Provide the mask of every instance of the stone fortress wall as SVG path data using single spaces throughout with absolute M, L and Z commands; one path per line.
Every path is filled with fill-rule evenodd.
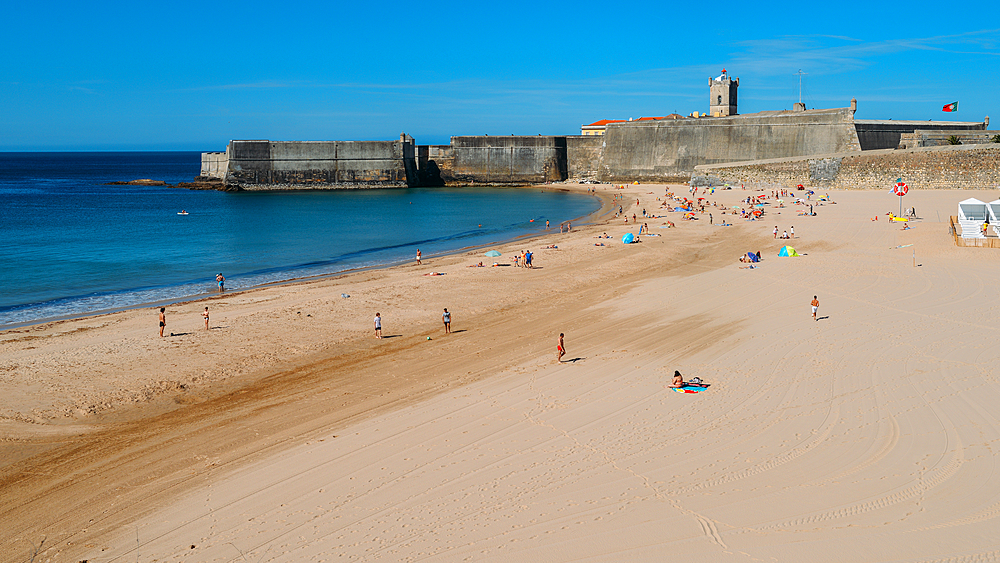
M 823 110 L 764 112 L 749 115 L 696 119 L 649 121 L 609 124 L 605 134 L 606 144 L 598 175 L 599 180 L 612 182 L 643 181 L 687 181 L 697 165 L 816 154 L 860 151 L 851 108 Z
M 415 171 L 410 169 L 415 165 L 413 140 L 402 138 L 398 141 L 307 141 L 277 142 L 265 140 L 249 140 L 231 141 L 227 148 L 225 172 L 222 177 L 226 188 L 244 190 L 360 188 L 367 187 L 405 187 Z M 204 168 L 206 160 L 204 156 L 202 176 L 210 176 Z M 208 161 L 210 166 L 215 164 L 210 157 Z
M 201 178 L 222 180 L 225 189 L 243 190 L 365 188 L 464 185 L 517 185 L 585 179 L 617 183 L 632 182 L 757 183 L 829 186 L 883 186 L 884 176 L 900 177 L 902 168 L 931 186 L 954 185 L 948 171 L 971 170 L 977 161 L 974 155 L 993 153 L 973 148 L 890 155 L 896 149 L 907 151 L 943 145 L 955 137 L 967 147 L 993 142 L 987 122 L 959 122 L 855 120 L 857 101 L 844 108 L 807 110 L 800 102 L 790 111 L 767 111 L 744 115 L 736 115 L 738 80 L 724 75 L 710 80 L 711 104 L 716 116 L 674 119 L 655 118 L 608 123 L 603 135 L 535 136 L 455 136 L 448 145 L 417 145 L 412 137 L 402 134 L 398 141 L 305 141 L 231 140 L 225 153 L 203 153 Z M 982 175 L 968 178 L 974 182 L 990 182 L 996 163 L 984 163 Z

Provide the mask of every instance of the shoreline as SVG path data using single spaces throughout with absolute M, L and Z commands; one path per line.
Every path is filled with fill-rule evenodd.
M 168 317 L 173 317 L 169 309 L 192 309 L 213 304 L 213 318 L 218 314 L 214 309 L 232 300 L 251 303 L 258 300 L 273 301 L 272 297 L 259 297 L 260 294 L 274 291 L 304 289 L 320 293 L 332 287 L 348 286 L 361 277 L 372 275 L 393 276 L 417 267 L 411 258 L 404 261 L 320 275 L 273 282 L 249 288 L 161 302 L 138 305 L 127 308 L 3 328 L 0 332 L 0 352 L 3 344 L 92 330 L 122 323 L 124 318 L 134 323 L 140 315 L 148 317 L 147 311 L 163 306 L 168 308 Z M 34 424 L 44 421 L 56 422 L 60 419 L 72 426 L 79 422 L 92 419 L 97 424 L 107 415 L 111 420 L 142 418 L 144 411 L 154 412 L 162 410 L 163 406 L 152 408 L 162 395 L 168 395 L 180 389 L 185 390 L 193 383 L 198 386 L 199 382 L 196 377 L 194 381 L 169 382 L 151 381 L 139 389 L 124 388 L 112 393 L 112 400 L 107 400 L 107 391 L 85 401 L 93 404 L 63 407 L 61 415 L 55 416 L 51 408 L 34 416 L 19 415 L 11 418 L 0 403 L 0 439 L 11 436 L 10 421 L 14 420 Z M 446 260 L 437 267 L 452 265 L 464 255 L 483 257 L 478 252 L 484 248 L 536 243 L 546 237 L 570 235 L 554 231 L 524 234 L 499 243 L 492 243 L 442 252 L 425 258 L 423 269 L 429 268 L 428 259 Z M 614 188 L 608 185 L 605 193 L 588 191 L 593 187 L 582 183 L 554 188 L 548 185 L 526 186 L 510 189 L 558 189 L 564 191 L 580 191 L 598 199 L 600 205 L 594 212 L 568 222 L 581 221 L 579 228 L 591 227 L 600 223 L 613 209 L 611 202 Z M 227 383 L 209 394 L 225 393 L 231 390 Z M 168 318 L 167 334 L 173 337 L 172 324 Z M 130 343 L 136 339 L 129 333 L 125 338 Z M 192 332 L 183 332 L 178 336 L 190 336 Z M 169 404 L 165 408 L 169 410 L 177 407 Z M 122 409 L 135 411 L 126 413 Z
M 7 331 L 34 327 L 40 325 L 103 316 L 120 312 L 205 301 L 220 296 L 215 291 L 199 294 L 186 295 L 179 297 L 153 301 L 146 301 L 123 307 L 112 307 L 79 313 L 34 319 L 30 321 L 0 324 L 0 335 Z M 243 288 L 230 290 L 226 294 L 233 294 L 251 291 L 293 283 L 306 283 L 366 271 L 403 266 L 413 261 L 410 258 L 395 261 L 345 269 L 327 273 L 295 277 L 262 283 Z M 427 259 L 444 257 L 471 251 L 496 245 L 506 245 L 522 239 L 528 240 L 546 235 L 548 233 L 525 233 L 496 241 L 428 254 Z M 604 214 L 607 203 L 595 193 L 589 193 L 601 202 L 600 207 L 590 214 L 567 220 L 569 222 L 582 221 L 581 226 L 592 223 Z M 543 183 L 542 185 L 505 186 L 510 189 L 559 189 Z M 137 290 L 123 290 L 109 295 L 126 294 Z M 24 304 L 13 307 L 29 307 L 40 304 Z M 576 189 L 560 188 L 564 191 L 576 192 Z M 569 184 L 578 187 L 583 184 Z

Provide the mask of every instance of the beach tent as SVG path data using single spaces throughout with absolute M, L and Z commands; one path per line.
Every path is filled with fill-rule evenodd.
M 962 230 L 961 236 L 964 238 L 983 238 L 981 226 L 987 220 L 989 207 L 986 203 L 974 198 L 969 198 L 959 203 L 959 213 L 958 217 Z
M 780 250 L 778 254 L 779 257 L 795 257 L 800 256 L 795 249 L 789 246 L 783 246 Z
M 632 233 L 628 233 L 623 236 L 622 241 L 625 244 L 629 244 L 633 242 L 634 240 L 634 236 Z

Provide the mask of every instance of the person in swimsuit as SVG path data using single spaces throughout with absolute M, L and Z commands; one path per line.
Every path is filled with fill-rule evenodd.
M 216 280 L 218 284 L 219 291 L 220 293 L 224 291 L 224 287 L 225 279 L 221 272 L 216 276 Z
M 446 334 L 451 334 L 451 314 L 446 307 L 444 311 L 442 318 L 445 329 Z
M 202 314 L 204 320 L 205 330 L 209 330 L 209 310 L 207 306 L 206 306 L 203 313 Z
M 557 346 L 557 361 L 561 362 L 561 359 L 566 353 L 564 342 L 564 333 L 560 333 Z
M 817 320 L 817 313 L 819 304 L 818 297 L 814 295 L 814 299 L 811 301 L 812 311 L 812 318 L 815 320 L 813 321 Z
M 166 322 L 165 319 L 165 308 L 161 307 L 159 313 L 159 336 L 163 338 L 163 334 Z
M 381 330 L 382 332 L 381 320 L 380 313 L 377 312 L 374 319 L 374 324 L 375 336 L 378 340 L 382 338 Z
M 683 378 L 679 371 L 675 370 L 672 383 L 666 386 L 672 388 L 680 388 L 685 386 L 687 384 L 683 380 Z
M 418 249 L 417 248 L 416 255 L 416 261 L 417 265 L 421 265 L 422 264 L 421 259 L 422 255 L 420 250 Z

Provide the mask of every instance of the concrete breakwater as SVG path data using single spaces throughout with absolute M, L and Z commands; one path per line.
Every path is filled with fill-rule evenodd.
M 721 165 L 730 179 L 734 171 L 724 165 L 774 159 L 804 159 L 814 161 L 809 178 L 825 181 L 832 167 L 842 165 L 843 156 L 824 163 L 819 155 L 862 155 L 872 151 L 939 144 L 949 135 L 970 143 L 989 142 L 988 118 L 982 122 L 936 122 L 855 120 L 856 103 L 853 99 L 849 108 L 779 111 L 705 118 L 645 120 L 609 124 L 604 135 L 530 136 L 455 136 L 448 145 L 419 145 L 406 133 L 392 141 L 301 141 L 231 140 L 225 152 L 202 153 L 201 179 L 221 181 L 225 189 L 242 190 L 377 188 L 458 185 L 518 185 L 588 178 L 606 182 L 683 182 L 706 173 L 703 167 Z

